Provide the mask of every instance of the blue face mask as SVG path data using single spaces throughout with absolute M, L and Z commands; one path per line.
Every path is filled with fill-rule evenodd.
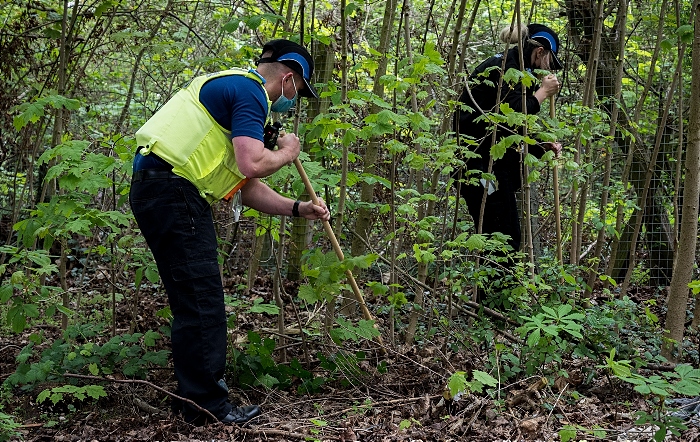
M 284 79 L 282 86 L 282 93 L 280 97 L 272 104 L 271 109 L 274 113 L 275 112 L 283 113 L 288 111 L 295 105 L 298 93 L 293 77 L 292 78 L 293 83 L 295 90 L 295 94 L 293 98 L 289 99 L 284 94 Z

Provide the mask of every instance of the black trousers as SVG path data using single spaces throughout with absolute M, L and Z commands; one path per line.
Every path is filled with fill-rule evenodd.
M 177 394 L 193 401 L 220 419 L 226 416 L 232 407 L 228 400 L 228 390 L 223 380 L 226 360 L 227 330 L 222 284 L 217 259 L 217 240 L 210 205 L 190 182 L 167 171 L 159 171 L 140 177 L 136 174 L 131 186 L 130 203 L 135 218 L 153 254 L 166 291 L 173 316 L 173 321 L 171 333 L 173 362 L 178 386 Z M 172 406 L 177 411 L 183 411 L 185 420 L 192 421 L 201 417 L 199 412 L 189 404 L 179 401 Z
M 521 239 L 520 218 L 515 193 L 508 184 L 500 182 L 498 190 L 487 196 L 484 211 L 484 217 L 482 225 L 482 233 L 491 233 L 500 232 L 510 236 L 508 243 L 516 252 L 520 249 Z M 484 188 L 485 187 L 460 183 L 460 194 L 465 200 L 467 204 L 469 212 L 475 223 L 475 230 L 478 226 L 481 205 Z

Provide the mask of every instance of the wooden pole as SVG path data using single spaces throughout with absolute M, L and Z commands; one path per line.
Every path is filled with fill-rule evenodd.
M 561 228 L 560 207 L 559 186 L 558 167 L 556 159 L 555 161 L 553 172 L 554 207 L 556 231 L 556 251 L 559 264 L 563 264 L 562 245 L 562 235 Z M 550 99 L 550 116 L 553 120 L 555 117 L 555 100 L 553 95 Z
M 351 270 L 347 269 L 345 273 L 358 303 L 366 320 L 375 320 L 366 305 L 362 294 L 355 280 Z M 294 163 L 301 178 L 314 204 L 319 205 L 321 204 L 306 173 L 300 160 L 297 158 Z M 344 260 L 344 254 L 340 247 L 337 239 L 329 222 L 324 220 L 323 225 L 325 231 L 331 242 L 333 248 L 340 262 Z M 378 341 L 383 347 L 383 342 L 380 334 Z

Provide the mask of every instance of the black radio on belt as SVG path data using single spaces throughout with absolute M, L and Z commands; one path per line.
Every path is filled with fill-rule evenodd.
M 279 122 L 274 122 L 274 123 L 266 125 L 264 129 L 264 146 L 266 149 L 273 150 L 275 149 L 280 130 L 283 125 Z

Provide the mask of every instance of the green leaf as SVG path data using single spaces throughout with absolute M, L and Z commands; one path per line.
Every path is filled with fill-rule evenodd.
M 155 345 L 157 340 L 161 338 L 161 335 L 157 332 L 150 330 L 148 330 L 144 335 L 144 345 L 148 347 L 156 346 Z
M 557 313 L 550 307 L 545 305 L 541 305 L 542 309 L 548 317 L 556 319 L 557 317 L 558 319 Z
M 13 122 L 16 130 L 18 131 L 28 124 L 38 122 L 40 118 L 44 116 L 46 105 L 56 109 L 63 108 L 70 110 L 75 110 L 79 108 L 80 104 L 79 100 L 71 99 L 58 95 L 51 95 L 37 99 L 34 103 L 24 103 L 18 106 L 13 107 L 10 111 L 20 111 L 20 114 L 14 117 Z
M 663 39 L 660 44 L 662 50 L 667 51 L 668 51 L 674 48 L 676 41 L 668 38 L 667 39 Z
M 676 392 L 682 395 L 692 396 L 696 396 L 700 395 L 700 384 L 694 381 L 684 379 L 672 385 L 672 389 Z
M 158 282 L 160 278 L 156 268 L 148 267 L 147 267 L 145 271 L 145 274 L 148 280 L 153 284 L 157 283 Z
M 41 403 L 45 401 L 50 396 L 51 392 L 49 389 L 44 389 L 37 397 L 37 403 Z
M 264 301 L 260 298 L 255 300 L 255 304 L 250 308 L 250 312 L 255 313 L 263 313 L 273 315 L 279 314 L 280 309 L 277 305 L 271 304 L 264 304 L 260 302 Z
M 86 394 L 90 397 L 94 399 L 98 399 L 101 397 L 107 397 L 107 394 L 103 386 L 97 385 L 88 385 L 84 387 L 85 391 Z
M 108 1 L 103 1 L 95 10 L 95 15 L 96 17 L 100 17 L 107 11 L 113 7 L 118 3 L 113 0 L 106 0 Z
M 261 15 L 255 15 L 245 20 L 246 25 L 250 28 L 250 29 L 255 30 L 259 28 L 262 22 L 263 16 Z
M 638 392 L 643 395 L 647 395 L 651 393 L 651 391 L 650 387 L 646 384 L 641 384 L 643 385 L 638 385 L 634 387 L 634 390 Z
M 571 311 L 573 307 L 569 304 L 563 304 L 558 307 L 557 312 L 558 316 L 561 318 L 565 316 Z
M 64 314 L 69 317 L 71 317 L 74 313 L 74 311 L 66 307 L 61 304 L 56 304 L 56 308 L 59 312 Z
M 527 345 L 531 347 L 532 347 L 536 346 L 539 342 L 541 338 L 541 333 L 539 329 L 535 329 L 530 335 L 527 340 Z
M 136 289 L 138 290 L 141 284 L 144 272 L 144 267 L 140 267 L 136 269 L 134 277 L 134 284 Z
M 478 381 L 487 386 L 494 387 L 498 385 L 498 381 L 487 373 L 479 370 L 474 370 L 472 374 L 474 379 Z
M 90 373 L 94 376 L 97 376 L 99 373 L 99 369 L 96 363 L 91 363 L 88 368 Z
M 228 33 L 233 33 L 237 31 L 241 22 L 241 19 L 234 17 L 228 22 L 223 26 L 223 30 Z
M 313 304 L 321 300 L 321 298 L 316 291 L 311 285 L 306 284 L 299 287 L 298 296 L 301 299 L 310 304 Z
M 474 234 L 469 237 L 465 243 L 465 247 L 471 251 L 477 250 L 478 251 L 484 250 L 486 243 L 486 236 L 479 234 Z
M 359 320 L 357 330 L 358 335 L 363 337 L 368 340 L 370 340 L 380 335 L 380 332 L 376 329 L 374 320 Z
M 0 303 L 5 303 L 12 297 L 14 288 L 12 284 L 7 284 L 0 287 Z
M 694 29 L 692 25 L 682 25 L 676 30 L 676 34 L 680 37 L 682 43 L 688 44 L 692 44 L 694 32 Z
M 458 371 L 453 374 L 450 377 L 447 385 L 449 390 L 450 396 L 454 398 L 458 393 L 467 391 L 468 385 L 465 375 L 466 373 L 463 371 Z
M 279 384 L 279 380 L 271 375 L 269 374 L 265 374 L 257 378 L 258 383 L 268 389 L 270 389 L 274 387 L 274 385 Z
M 504 75 L 503 78 L 504 81 L 512 85 L 520 82 L 524 77 L 524 76 L 523 72 L 517 69 L 513 68 L 509 68 Z
M 55 405 L 62 400 L 63 400 L 63 395 L 64 394 L 55 392 L 50 395 L 50 399 L 53 404 L 54 405 Z
M 26 318 L 22 312 L 20 312 L 18 308 L 14 308 L 9 311 L 7 315 L 8 321 L 11 325 L 12 331 L 16 333 L 20 333 L 25 330 L 26 324 Z
M 577 431 L 576 428 L 570 425 L 565 425 L 563 429 L 559 431 L 559 435 L 561 440 L 561 442 L 568 442 L 573 439 L 575 439 L 577 435 Z

